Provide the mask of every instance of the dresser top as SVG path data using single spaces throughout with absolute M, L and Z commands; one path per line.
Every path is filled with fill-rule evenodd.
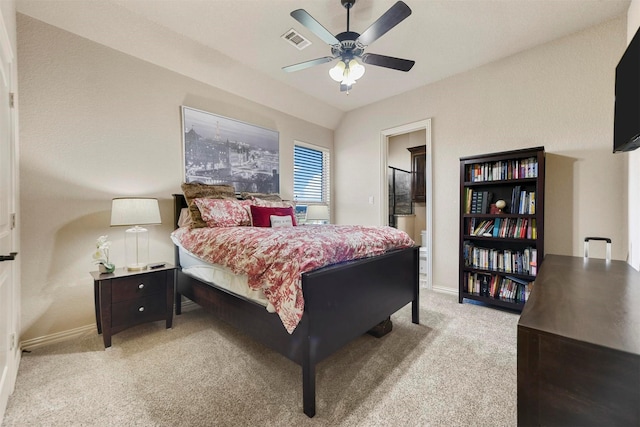
M 547 255 L 544 259 L 529 299 L 525 305 L 517 327 L 524 327 L 634 354 L 640 356 L 640 274 L 625 262 L 557 255 Z
M 640 355 L 640 273 L 622 261 L 607 261 L 599 259 L 553 255 L 547 255 L 536 278 L 534 287 L 521 315 L 518 326 L 540 331 L 633 354 Z

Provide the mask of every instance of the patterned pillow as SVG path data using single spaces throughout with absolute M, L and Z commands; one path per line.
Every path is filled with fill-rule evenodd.
M 209 185 L 196 182 L 192 182 L 190 183 L 183 183 L 181 187 L 188 206 L 192 221 L 191 228 L 198 228 L 207 227 L 206 223 L 202 218 L 199 209 L 194 203 L 194 199 L 198 198 L 231 199 L 235 200 L 235 190 L 233 186 L 229 185 Z
M 259 198 L 252 198 L 254 205 L 258 206 L 269 207 L 290 207 L 295 208 L 295 202 L 291 201 L 280 200 L 278 201 Z
M 282 200 L 278 193 L 257 193 L 245 192 L 241 192 L 240 194 L 240 198 L 244 200 L 253 200 L 257 198 L 264 199 L 262 200 L 276 201 L 280 201 Z
M 292 220 L 292 225 L 295 226 L 297 225 L 295 217 L 293 207 L 264 207 L 253 205 L 251 205 L 250 208 L 252 220 L 252 225 L 256 227 L 271 227 L 271 215 L 280 216 L 290 216 Z
M 205 221 L 208 227 L 222 227 L 245 226 L 251 225 L 251 219 L 248 211 L 245 207 L 251 205 L 252 201 L 246 200 L 214 199 L 207 198 L 197 198 L 193 201 L 200 211 L 202 219 Z

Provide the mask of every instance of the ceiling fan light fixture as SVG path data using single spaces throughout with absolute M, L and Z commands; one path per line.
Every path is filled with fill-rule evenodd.
M 351 85 L 355 83 L 357 79 L 361 78 L 365 72 L 365 67 L 357 62 L 354 58 L 347 63 L 341 59 L 334 67 L 329 70 L 330 75 L 333 80 L 339 82 L 344 85 Z
M 335 81 L 340 82 L 343 80 L 346 67 L 346 64 L 341 59 L 336 65 L 329 70 L 329 74 L 331 78 Z
M 365 67 L 357 62 L 354 58 L 349 62 L 350 76 L 354 81 L 357 80 L 363 76 L 365 72 Z

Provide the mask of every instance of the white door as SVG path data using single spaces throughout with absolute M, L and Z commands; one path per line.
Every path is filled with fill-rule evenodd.
M 14 140 L 15 132 L 15 118 L 10 102 L 10 95 L 13 78 L 12 72 L 13 54 L 3 18 L 0 13 L 0 258 L 0 312 L 0 424 L 3 418 L 9 396 L 13 389 L 17 373 L 19 353 L 17 347 L 18 333 L 17 335 L 19 309 L 18 302 L 18 262 L 3 259 L 16 249 L 16 234 L 14 216 L 15 209 L 16 157 Z

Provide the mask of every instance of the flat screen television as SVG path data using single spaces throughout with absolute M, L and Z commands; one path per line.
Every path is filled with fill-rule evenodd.
M 640 147 L 640 29 L 632 39 L 616 68 L 615 85 L 614 141 L 613 152 L 619 152 L 630 151 Z

